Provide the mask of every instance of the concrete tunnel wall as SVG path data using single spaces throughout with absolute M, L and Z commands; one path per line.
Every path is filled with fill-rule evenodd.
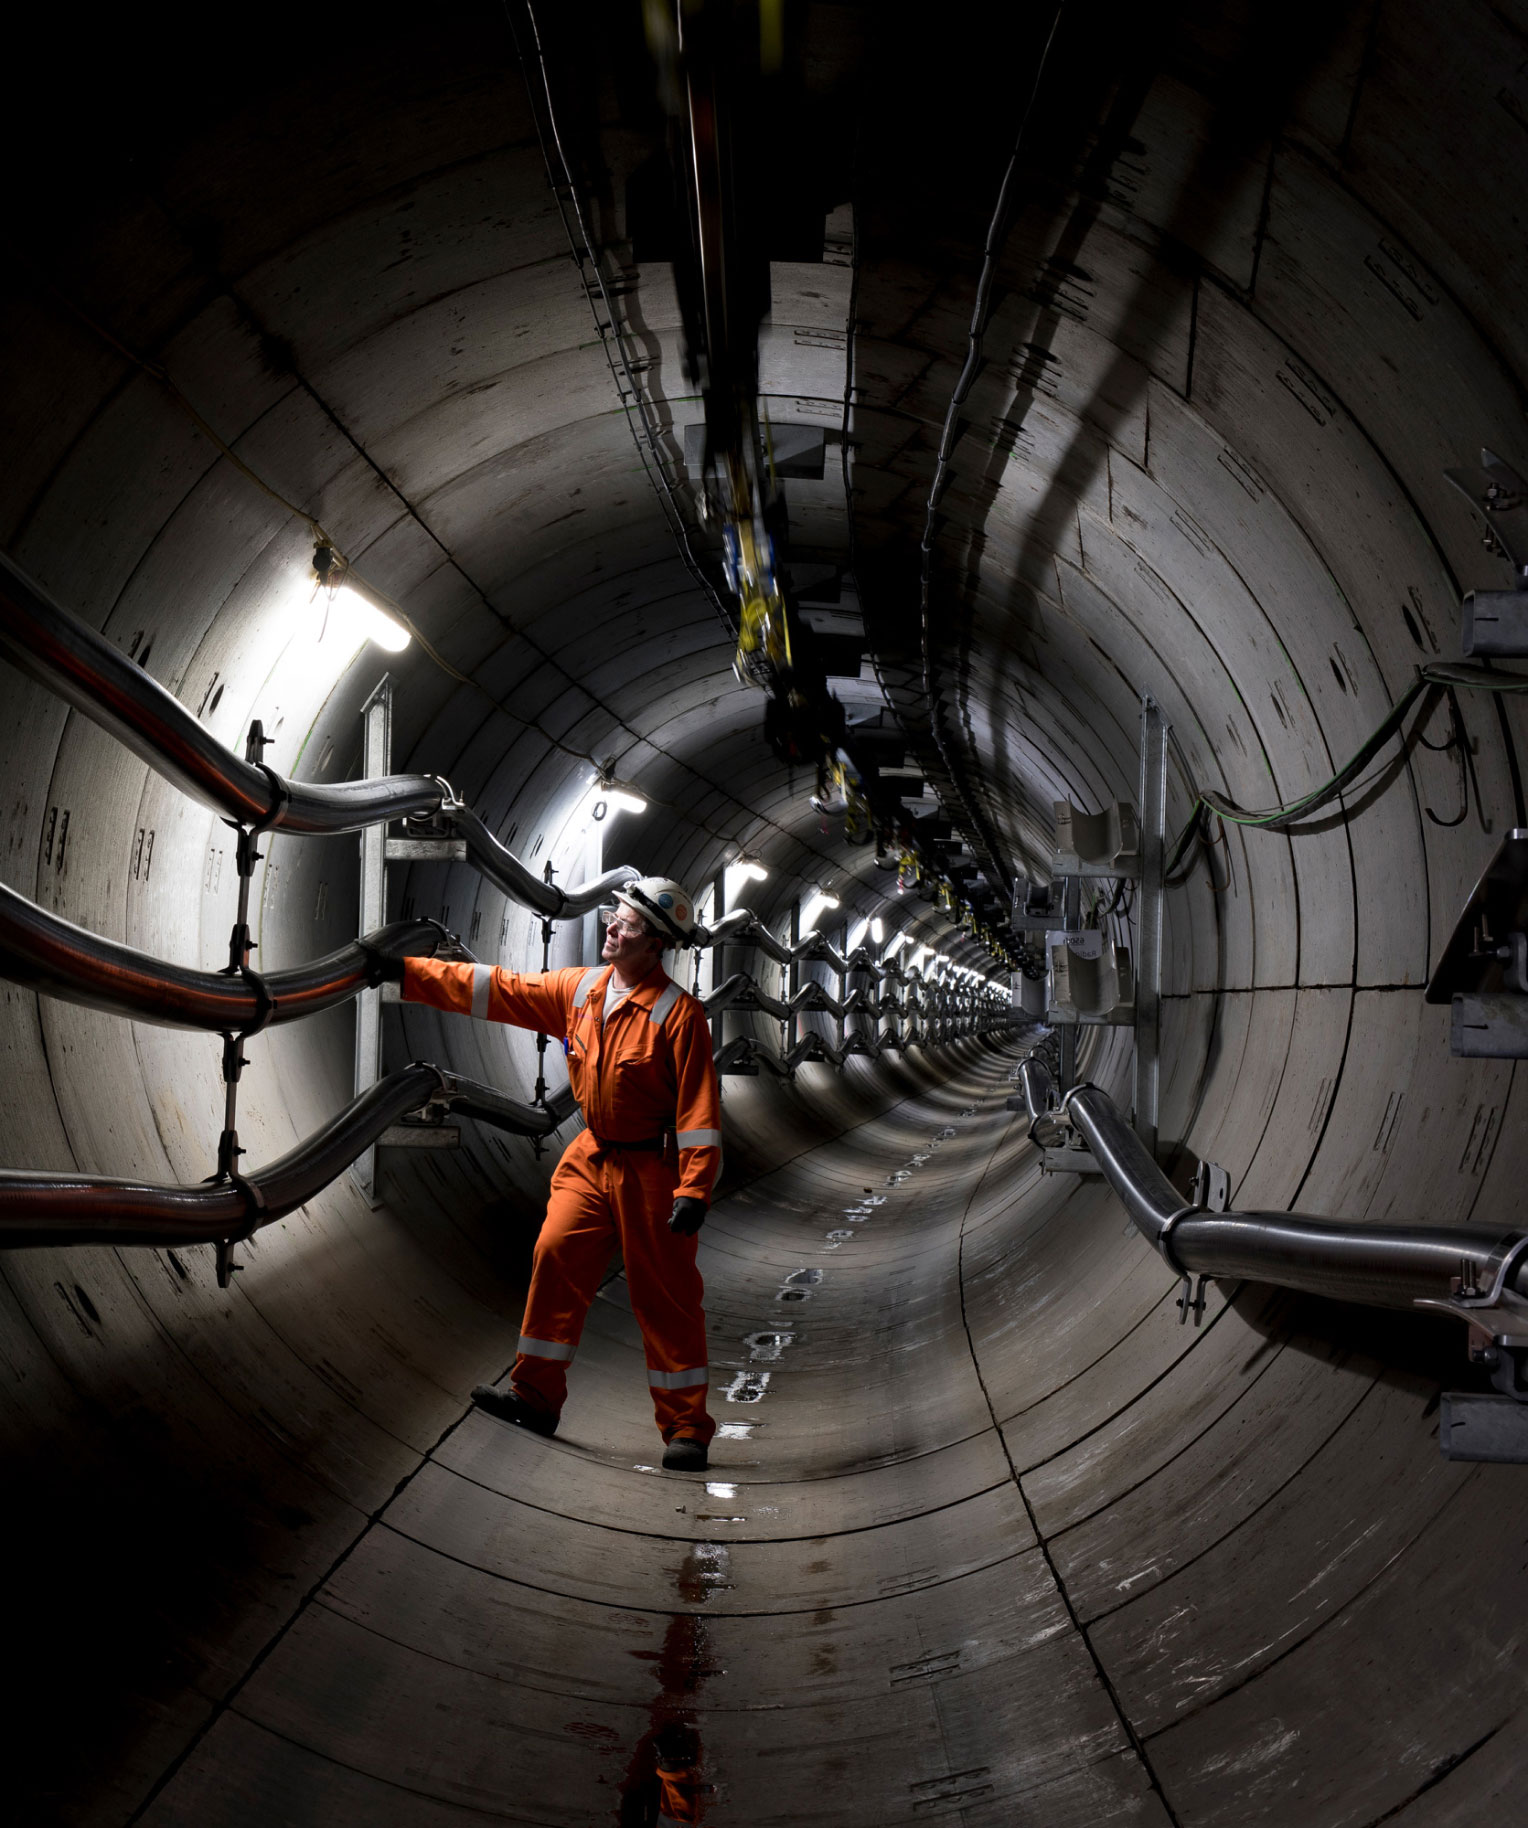
M 464 1412 L 466 1388 L 507 1362 L 547 1158 L 470 1133 L 460 1154 L 400 1166 L 377 1213 L 343 1180 L 261 1240 L 227 1293 L 204 1252 L 17 1252 L 1 1264 L 13 1702 L 6 1772 L 23 1820 L 52 1823 L 570 1823 L 631 1818 L 663 1722 L 694 1718 L 722 1821 L 1455 1825 L 1498 1819 L 1522 1770 L 1523 1473 L 1439 1460 L 1437 1391 L 1469 1380 L 1456 1332 L 1224 1286 L 1198 1332 L 1178 1328 L 1170 1276 L 1099 1186 L 1047 1178 L 1002 1104 L 1015 1050 L 973 1044 L 726 1086 L 729 1192 L 703 1233 L 718 1399 L 717 1494 L 642 1470 L 655 1446 L 620 1284 L 596 1303 L 563 1438 L 543 1444 Z M 396 763 L 445 773 L 532 862 L 556 855 L 594 753 L 652 793 L 654 811 L 612 827 L 611 851 L 701 879 L 738 843 L 770 864 L 766 913 L 819 880 L 869 914 L 887 881 L 820 825 L 765 749 L 718 617 L 684 571 L 642 469 L 562 233 L 502 20 L 470 10 L 419 33 L 374 21 L 338 62 L 262 44 L 214 95 L 191 47 L 73 50 L 80 131 L 29 145 L 7 313 L 4 548 L 234 742 L 261 716 L 277 767 L 334 780 L 358 767 L 358 710 L 385 662 L 325 653 L 296 598 L 309 540 L 77 313 L 161 365 L 250 466 L 315 515 L 478 690 L 411 650 L 397 659 Z M 1306 791 L 1355 749 L 1423 659 L 1453 655 L 1459 591 L 1506 581 L 1441 472 L 1486 444 L 1522 464 L 1524 26 L 1511 8 L 1384 0 L 1348 10 L 1201 7 L 1066 20 L 1042 90 L 936 543 L 933 673 L 943 740 L 1014 858 L 1038 860 L 1054 795 L 1093 806 L 1134 794 L 1136 698 L 1151 690 L 1174 723 L 1173 825 L 1200 784 L 1258 806 Z M 1526 1144 L 1514 1067 L 1456 1060 L 1418 989 L 1468 886 L 1520 808 L 1521 713 L 1465 700 L 1470 762 L 1413 744 L 1337 817 L 1294 839 L 1238 833 L 1170 899 L 1163 1139 L 1228 1167 L 1238 1203 L 1391 1220 L 1517 1223 Z M 811 105 L 847 111 L 855 264 L 777 262 L 762 375 L 777 418 L 840 428 L 852 340 L 851 528 L 841 475 L 790 485 L 794 558 L 857 567 L 871 639 L 895 649 L 997 182 L 1013 138 L 1026 24 L 872 29 L 858 8 L 805 9 Z M 5 675 L 5 880 L 77 922 L 177 959 L 221 963 L 235 899 L 226 829 L 11 672 Z M 215 1045 L 4 990 L 5 1161 L 194 1182 L 209 1171 L 221 1111 Z M 347 1096 L 352 1029 L 342 1013 L 253 1042 L 240 1123 L 252 1161 L 277 1154 Z M 354 904 L 354 843 L 274 839 L 258 886 L 262 963 L 294 962 L 344 938 Z M 398 886 L 507 960 L 536 962 L 534 923 L 466 872 L 432 867 Z M 527 1042 L 410 1011 L 388 1046 L 529 1089 Z M 652 399 L 689 422 L 671 286 L 645 268 L 637 293 Z M 567 87 L 605 126 L 607 239 L 637 145 L 587 44 Z M 1129 1048 L 1113 1036 L 1089 1070 L 1123 1095 Z M 886 1200 L 849 1242 L 828 1239 L 871 1186 Z M 768 1371 L 758 1403 L 728 1404 L 723 1386 Z

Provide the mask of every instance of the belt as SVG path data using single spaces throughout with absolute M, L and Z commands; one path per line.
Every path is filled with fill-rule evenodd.
M 630 1151 L 651 1152 L 661 1152 L 665 1145 L 665 1137 L 661 1135 L 657 1137 L 615 1141 L 601 1138 L 590 1131 L 597 1149 L 602 1152 Z

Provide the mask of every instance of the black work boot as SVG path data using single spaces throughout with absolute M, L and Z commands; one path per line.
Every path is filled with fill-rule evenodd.
M 556 1415 L 532 1407 L 512 1391 L 502 1391 L 491 1385 L 479 1385 L 472 1388 L 471 1397 L 473 1404 L 496 1418 L 526 1429 L 541 1436 L 550 1437 L 555 1433 L 559 1421 Z
M 661 1464 L 665 1470 L 689 1472 L 702 1472 L 708 1469 L 708 1449 L 705 1443 L 693 1437 L 678 1436 L 666 1445 Z

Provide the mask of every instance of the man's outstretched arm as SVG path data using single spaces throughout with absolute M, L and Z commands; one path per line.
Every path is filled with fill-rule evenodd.
M 576 981 L 583 974 L 577 968 L 544 974 L 521 974 L 486 965 L 454 963 L 431 958 L 409 958 L 402 961 L 401 985 L 404 1000 L 558 1036 L 564 1034 L 570 993 L 569 980 Z

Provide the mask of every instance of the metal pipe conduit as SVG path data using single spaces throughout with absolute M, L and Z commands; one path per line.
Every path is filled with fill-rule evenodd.
M 729 1008 L 757 1009 L 780 1021 L 788 1020 L 791 1010 L 790 1006 L 769 996 L 761 990 L 754 979 L 743 973 L 735 973 L 715 989 L 699 999 L 708 1016 L 719 1014 Z
M 226 1032 L 292 1021 L 344 1003 L 374 981 L 370 950 L 393 955 L 432 955 L 446 937 L 440 924 L 428 918 L 392 923 L 332 952 L 298 966 L 259 975 L 258 979 L 173 964 L 126 944 L 101 937 L 39 907 L 0 884 L 0 976 L 55 998 L 156 1025 Z
M 559 1094 L 544 1109 L 519 1104 L 476 1082 L 459 1078 L 431 1064 L 416 1062 L 380 1080 L 285 1156 L 236 1180 L 184 1186 L 100 1176 L 20 1170 L 0 1171 L 0 1247 L 11 1249 L 100 1243 L 116 1246 L 168 1247 L 239 1239 L 290 1214 L 332 1181 L 399 1119 L 431 1103 L 515 1134 L 547 1135 L 572 1113 L 571 1093 Z
M 411 774 L 327 785 L 295 782 L 264 765 L 248 762 L 217 740 L 180 701 L 100 634 L 52 600 L 5 555 L 0 553 L 0 652 L 22 671 L 114 736 L 150 767 L 195 799 L 241 824 L 302 835 L 332 835 L 411 817 L 445 815 L 462 835 L 479 872 L 514 899 L 551 918 L 576 918 L 596 908 L 609 890 L 640 874 L 630 866 L 619 866 L 591 882 L 566 891 L 544 882 L 500 844 L 471 810 L 451 799 L 447 785 L 432 775 Z
M 299 835 L 333 835 L 405 818 L 442 815 L 465 841 L 474 867 L 508 896 L 550 919 L 576 919 L 596 909 L 613 889 L 641 874 L 625 864 L 568 890 L 546 882 L 497 840 L 481 820 L 435 776 L 411 774 L 324 785 L 294 781 L 263 764 L 247 761 L 216 739 L 179 700 L 103 636 L 55 601 L 0 552 L 0 655 L 109 733 L 181 791 L 241 824 Z M 852 965 L 816 932 L 792 947 L 780 945 L 751 911 L 737 911 L 697 938 L 702 947 L 748 934 L 752 942 L 781 964 L 808 957 L 821 959 L 842 974 Z M 876 966 L 856 953 L 852 968 L 895 974 L 895 967 Z
M 1060 1108 L 1082 1134 L 1094 1158 L 1133 1221 L 1178 1274 L 1255 1279 L 1330 1298 L 1396 1308 L 1449 1299 L 1462 1269 L 1473 1265 L 1476 1279 L 1488 1283 L 1522 1234 L 1476 1227 L 1365 1225 L 1288 1213 L 1257 1211 L 1210 1213 L 1187 1205 L 1129 1125 L 1114 1101 L 1097 1087 L 1082 1084 L 1067 1094 Z M 1026 1099 L 1055 1089 L 1048 1072 L 1034 1060 L 1023 1075 Z M 1508 1285 L 1518 1294 L 1528 1292 L 1528 1262 L 1519 1263 Z
M 294 782 L 263 766 L 245 761 L 211 735 L 185 706 L 105 638 L 51 599 L 4 555 L 0 553 L 0 650 L 13 664 L 118 739 L 148 765 L 192 797 L 243 824 L 310 835 L 342 833 L 387 820 L 437 812 L 445 796 L 441 782 L 424 774 L 324 785 Z
M 451 801 L 443 805 L 441 812 L 466 843 L 470 860 L 481 874 L 511 898 L 550 919 L 574 919 L 590 913 L 606 901 L 615 888 L 639 878 L 640 872 L 631 865 L 618 865 L 594 879 L 565 890 L 540 878 L 498 841 L 475 813 L 459 802 Z

